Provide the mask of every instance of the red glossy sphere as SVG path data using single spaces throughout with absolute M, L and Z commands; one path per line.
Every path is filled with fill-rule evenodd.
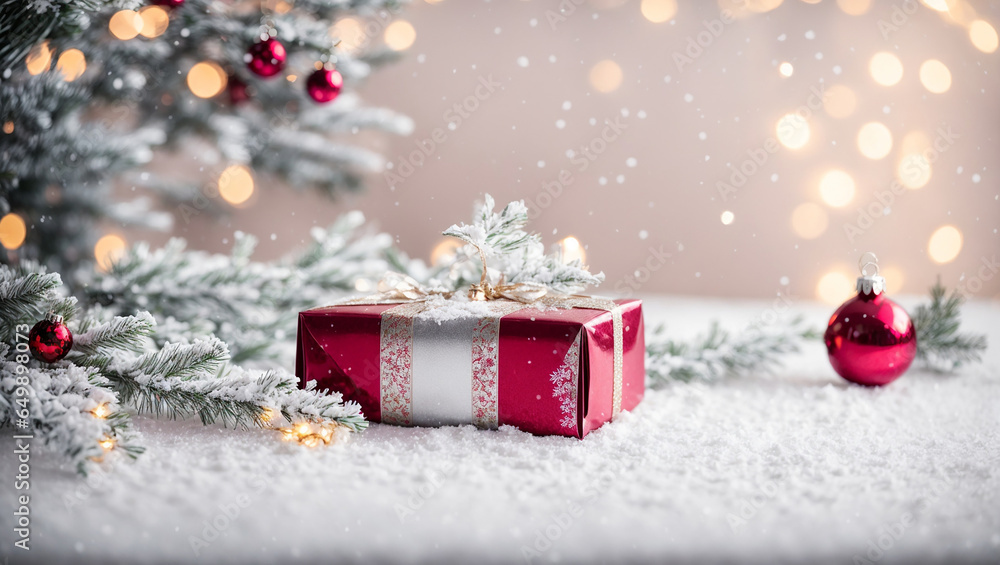
M 236 76 L 230 76 L 228 82 L 228 89 L 230 101 L 232 105 L 238 105 L 250 100 L 250 95 L 248 89 L 248 85 Z
M 65 357 L 73 346 L 73 338 L 69 329 L 64 323 L 47 320 L 42 320 L 33 326 L 29 333 L 28 339 L 29 349 L 35 358 L 48 363 L 53 363 Z
M 284 67 L 287 55 L 284 46 L 276 38 L 268 38 L 254 44 L 249 48 L 246 58 L 247 64 L 250 70 L 259 76 L 264 77 L 270 77 L 279 73 Z
M 861 293 L 846 302 L 831 317 L 824 338 L 831 364 L 838 374 L 849 381 L 868 386 L 880 386 L 892 382 L 908 369 L 916 355 L 917 341 L 913 323 L 904 309 L 880 293 L 875 295 Z
M 183 5 L 185 0 L 152 0 L 152 4 L 173 8 L 179 7 L 179 6 Z
M 327 103 L 333 101 L 340 93 L 343 83 L 343 76 L 336 70 L 331 70 L 321 69 L 312 73 L 307 80 L 307 91 L 310 97 L 318 103 Z

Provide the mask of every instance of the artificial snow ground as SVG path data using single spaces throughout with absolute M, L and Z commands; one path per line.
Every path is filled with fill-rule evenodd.
M 136 419 L 148 450 L 138 461 L 81 479 L 49 457 L 35 455 L 31 461 L 31 551 L 12 549 L 15 464 L 9 432 L 0 441 L 0 539 L 9 563 L 382 563 L 513 563 L 582 562 L 782 562 L 829 563 L 1000 562 L 1000 304 L 978 300 L 965 308 L 965 330 L 988 332 L 991 346 L 984 363 L 949 377 L 912 371 L 885 389 L 870 389 L 844 384 L 829 367 L 821 344 L 814 344 L 773 374 L 702 384 L 676 384 L 651 392 L 634 412 L 582 440 L 533 436 L 511 429 L 492 432 L 471 428 L 412 429 L 375 425 L 346 445 L 312 450 L 282 443 L 274 432 L 229 430 L 197 423 Z M 768 303 L 670 298 L 645 302 L 648 328 L 664 320 L 676 336 L 696 333 L 717 317 L 734 329 L 765 311 Z M 799 303 L 794 307 L 821 328 L 831 309 Z

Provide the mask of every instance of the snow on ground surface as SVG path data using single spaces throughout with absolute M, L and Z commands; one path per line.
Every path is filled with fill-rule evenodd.
M 312 450 L 282 443 L 274 432 L 229 430 L 188 421 L 136 420 L 148 450 L 139 460 L 83 480 L 48 457 L 31 458 L 31 551 L 11 550 L 15 465 L 9 432 L 0 441 L 0 539 L 10 563 L 350 563 L 691 562 L 830 563 L 999 562 L 1000 551 L 1000 303 L 979 301 L 966 308 L 966 329 L 988 332 L 991 345 L 985 363 L 949 377 L 912 371 L 884 390 L 849 386 L 831 371 L 821 344 L 812 345 L 776 373 L 709 384 L 677 384 L 649 393 L 634 412 L 582 440 L 533 436 L 511 429 L 489 432 L 467 427 L 424 429 L 374 425 L 346 446 Z M 648 327 L 667 320 L 675 336 L 704 330 L 712 317 L 735 329 L 766 310 L 768 303 L 672 298 L 646 301 Z M 833 309 L 821 305 L 795 304 L 819 328 Z

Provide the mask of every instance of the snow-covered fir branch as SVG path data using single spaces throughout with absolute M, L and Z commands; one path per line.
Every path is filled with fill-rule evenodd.
M 27 430 L 84 473 L 89 463 L 114 457 L 117 452 L 136 457 L 142 450 L 132 429 L 128 408 L 149 415 L 175 417 L 198 416 L 205 424 L 220 423 L 231 426 L 273 428 L 285 424 L 313 423 L 346 431 L 361 431 L 367 426 L 357 403 L 344 403 L 340 395 L 298 388 L 298 378 L 286 372 L 252 371 L 229 364 L 230 355 L 226 344 L 211 335 L 180 343 L 161 343 L 154 337 L 158 328 L 152 315 L 144 310 L 134 315 L 112 316 L 112 310 L 97 305 L 78 312 L 74 300 L 58 295 L 59 275 L 20 271 L 0 264 L 0 310 L 7 333 L 0 347 L 0 427 L 11 426 Z M 28 354 L 27 331 L 44 312 L 62 309 L 75 332 L 74 347 L 66 358 L 52 365 L 36 361 Z
M 89 261 L 96 238 L 95 221 L 102 219 L 154 229 L 169 229 L 172 216 L 156 210 L 157 200 L 164 196 L 170 203 L 191 203 L 202 194 L 204 178 L 162 177 L 154 170 L 144 170 L 157 151 L 198 151 L 201 163 L 218 163 L 216 175 L 228 164 L 244 164 L 258 173 L 331 194 L 360 188 L 364 174 L 382 169 L 383 157 L 356 144 L 352 136 L 365 129 L 406 135 L 414 128 L 411 120 L 391 110 L 366 107 L 354 90 L 380 64 L 396 57 L 388 48 L 368 39 L 358 50 L 338 49 L 334 55 L 346 86 L 336 101 L 321 105 L 312 101 L 301 82 L 263 80 L 248 69 L 243 57 L 260 35 L 265 15 L 288 51 L 288 61 L 308 65 L 325 57 L 336 39 L 331 34 L 331 23 L 349 14 L 385 27 L 399 12 L 400 3 L 393 0 L 297 1 L 280 13 L 268 11 L 265 3 L 189 0 L 169 10 L 169 23 L 161 35 L 121 40 L 110 35 L 108 21 L 120 9 L 138 9 L 150 3 L 137 0 L 36 0 L 0 3 L 0 75 L 0 121 L 13 129 L 0 137 L 0 213 L 15 211 L 31 226 L 27 240 L 16 254 L 0 256 L 0 263 L 34 258 L 67 276 L 80 261 Z M 207 99 L 193 94 L 185 81 L 193 63 L 208 59 L 226 70 L 228 84 L 235 88 L 245 85 L 249 99 L 239 102 L 227 90 Z M 83 74 L 68 80 L 54 62 L 68 48 L 80 49 L 87 61 Z M 112 179 L 127 178 L 138 189 L 132 202 L 115 202 L 110 193 Z M 37 57 L 30 73 L 24 61 L 32 49 Z M 76 290 L 75 278 L 67 281 Z
M 502 274 L 506 282 L 513 283 L 531 282 L 542 284 L 560 293 L 577 293 L 591 285 L 599 285 L 604 279 L 603 272 L 593 274 L 578 260 L 565 262 L 558 248 L 547 255 L 540 235 L 524 231 L 529 220 L 527 208 L 522 200 L 508 203 L 499 213 L 494 211 L 496 201 L 487 193 L 482 204 L 477 208 L 472 224 L 456 224 L 444 231 L 444 235 L 456 237 L 467 243 L 468 249 L 456 256 L 456 269 L 449 271 L 449 277 L 435 279 L 435 283 L 458 290 L 471 282 L 478 282 L 479 276 L 472 277 L 467 268 L 463 272 L 460 264 L 466 261 L 481 261 L 479 253 L 485 257 L 491 275 Z
M 947 290 L 939 282 L 930 289 L 931 298 L 929 303 L 918 306 L 914 313 L 913 320 L 917 336 L 917 359 L 926 367 L 936 371 L 947 372 L 956 370 L 963 365 L 980 361 L 981 357 L 987 346 L 985 335 L 959 333 L 961 308 L 965 298 L 955 290 L 949 296 Z
M 293 352 L 291 341 L 298 311 L 331 302 L 363 283 L 371 286 L 387 271 L 401 267 L 409 273 L 412 262 L 392 247 L 392 236 L 372 231 L 359 211 L 341 216 L 330 228 L 313 228 L 311 241 L 304 250 L 274 263 L 254 262 L 251 258 L 257 240 L 251 236 L 237 233 L 232 254 L 224 255 L 187 250 L 183 240 L 174 239 L 161 249 L 153 250 L 146 244 L 135 245 L 106 273 L 95 273 L 87 286 L 88 298 L 120 316 L 140 310 L 150 311 L 161 324 L 153 337 L 160 346 L 167 341 L 189 342 L 202 335 L 213 334 L 227 343 L 235 363 L 248 363 L 260 366 L 291 365 Z
M 646 365 L 647 379 L 651 387 L 663 386 L 672 381 L 690 382 L 695 380 L 710 381 L 729 376 L 744 375 L 754 371 L 766 371 L 780 365 L 783 356 L 797 351 L 804 340 L 817 338 L 820 334 L 804 326 L 802 319 L 796 319 L 779 327 L 752 326 L 741 332 L 734 334 L 721 328 L 717 322 L 713 322 L 708 332 L 691 341 L 681 341 L 668 338 L 663 327 L 657 328 L 646 344 Z

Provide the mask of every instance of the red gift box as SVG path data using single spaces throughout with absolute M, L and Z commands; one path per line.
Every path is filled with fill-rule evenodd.
M 408 425 L 445 425 L 474 424 L 487 429 L 509 424 L 533 434 L 581 437 L 639 403 L 644 393 L 644 333 L 641 301 L 567 297 L 558 307 L 529 305 L 507 300 L 461 303 L 441 300 L 386 304 L 340 304 L 299 313 L 296 371 L 302 385 L 315 380 L 318 388 L 334 390 L 359 403 L 369 421 Z

